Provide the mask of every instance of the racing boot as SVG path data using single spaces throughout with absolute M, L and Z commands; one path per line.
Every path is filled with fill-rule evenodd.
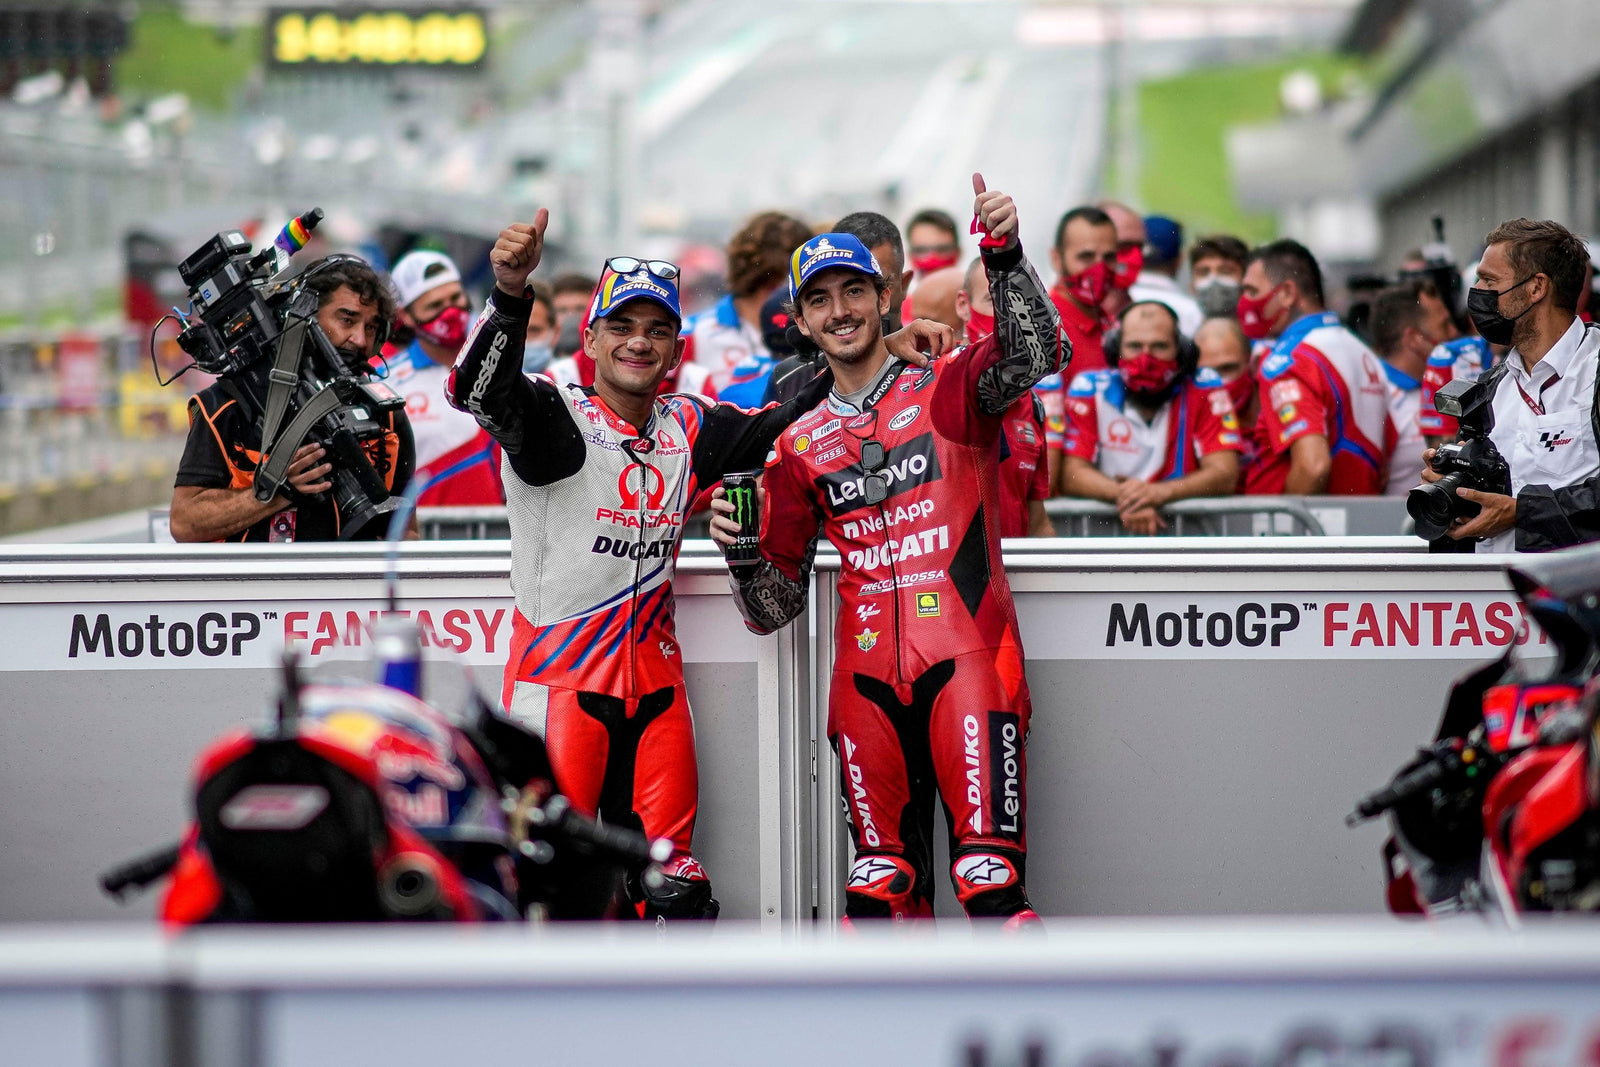
M 720 912 L 720 905 L 713 897 L 708 876 L 697 860 L 687 853 L 680 853 L 656 870 L 646 870 L 638 880 L 638 910 L 641 918 L 659 920 L 701 919 L 715 920 Z
M 857 856 L 851 866 L 846 885 L 846 915 L 842 924 L 849 929 L 852 919 L 888 919 L 898 922 L 931 915 L 931 907 L 916 891 L 917 881 L 914 867 L 902 857 L 892 855 L 868 854 Z
M 1038 919 L 1028 901 L 1023 883 L 1023 855 L 1013 851 L 980 846 L 967 850 L 959 850 L 951 868 L 957 899 L 970 918 L 1005 918 L 1016 921 L 1017 927 L 1027 923 L 1024 913 Z M 1014 924 L 1008 921 L 1007 929 Z

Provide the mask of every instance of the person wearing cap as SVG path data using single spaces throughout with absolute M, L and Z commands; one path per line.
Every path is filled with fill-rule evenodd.
M 1142 266 L 1129 291 L 1129 297 L 1134 303 L 1154 301 L 1166 304 L 1177 315 L 1179 328 L 1185 336 L 1193 337 L 1204 321 L 1204 314 L 1196 300 L 1178 284 L 1177 275 L 1182 262 L 1183 230 L 1181 223 L 1166 216 L 1152 215 L 1144 219 L 1146 238 L 1143 248 Z
M 661 881 L 632 879 L 631 901 L 643 917 L 712 918 L 719 912 L 707 874 L 690 850 L 699 796 L 693 731 L 673 610 L 672 578 L 686 518 L 697 496 L 730 472 L 758 469 L 779 431 L 825 396 L 833 380 L 825 374 L 792 402 L 752 411 L 686 394 L 659 394 L 660 383 L 685 357 L 676 265 L 624 256 L 608 260 L 589 305 L 582 346 L 596 367 L 593 386 L 559 385 L 547 377 L 520 373 L 530 299 L 526 280 L 541 259 L 549 212 L 540 208 L 531 224 L 515 224 L 502 231 L 489 257 L 497 284 L 446 384 L 450 402 L 470 412 L 499 443 L 512 539 L 513 633 L 502 693 L 510 714 L 545 737 L 558 787 L 582 810 L 673 843 Z M 927 336 L 936 351 L 948 339 Z
M 504 504 L 495 443 L 471 415 L 452 407 L 444 398 L 444 383 L 470 327 L 470 303 L 453 260 L 439 252 L 416 249 L 395 262 L 391 275 L 399 309 L 396 320 L 402 331 L 413 336 L 410 345 L 390 360 L 390 386 L 404 398 L 416 445 L 418 477 L 426 481 L 418 500 L 418 506 L 479 506 Z
M 1071 351 L 1050 298 L 1020 250 L 1015 204 L 974 174 L 975 214 L 986 235 L 981 247 L 997 320 L 993 334 L 925 368 L 908 367 L 885 348 L 881 322 L 892 306 L 892 285 L 866 244 L 850 233 L 826 233 L 799 247 L 790 261 L 790 288 L 800 331 L 819 346 L 833 380 L 825 404 L 782 432 L 765 472 L 758 561 L 732 569 L 734 592 L 750 630 L 767 634 L 804 615 L 810 566 L 819 536 L 824 533 L 840 554 L 838 637 L 829 700 L 829 734 L 843 768 L 855 854 L 845 887 L 847 921 L 931 916 L 934 800 L 938 795 L 950 816 L 953 884 L 968 915 L 1002 918 L 1012 927 L 1037 922 L 1024 889 L 1025 740 L 1031 710 L 1015 610 L 1001 561 L 998 474 L 1004 416 L 1040 378 L 1059 370 Z M 712 537 L 726 548 L 740 529 L 728 500 L 713 492 Z

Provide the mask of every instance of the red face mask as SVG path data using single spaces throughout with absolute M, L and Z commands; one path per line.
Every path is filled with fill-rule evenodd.
M 995 327 L 995 317 L 991 314 L 980 313 L 975 308 L 971 308 L 969 318 L 965 326 L 966 340 L 968 344 L 974 344 L 993 334 Z
M 956 265 L 959 261 L 959 253 L 932 253 L 912 257 L 911 262 L 912 267 L 920 274 L 925 274 Z
M 1136 281 L 1143 268 L 1144 262 L 1142 248 L 1137 245 L 1118 251 L 1113 272 L 1112 287 L 1127 292 Z
M 419 323 L 416 327 L 416 333 L 434 344 L 447 349 L 458 349 L 465 343 L 470 327 L 470 319 L 468 309 L 457 306 L 449 306 L 426 323 Z
M 1271 335 L 1272 323 L 1265 315 L 1265 308 L 1279 290 L 1281 284 L 1254 299 L 1242 294 L 1238 301 L 1236 310 L 1242 332 L 1251 340 L 1263 340 Z
M 1243 412 L 1256 394 L 1256 382 L 1253 373 L 1246 371 L 1238 377 L 1224 386 L 1236 413 Z
M 1127 388 L 1135 393 L 1144 394 L 1159 394 L 1171 386 L 1178 376 L 1179 368 L 1176 360 L 1165 360 L 1151 353 L 1140 354 L 1121 358 L 1118 362 L 1118 370 Z
M 1113 284 L 1112 269 L 1105 262 L 1097 262 L 1084 270 L 1062 279 L 1061 284 L 1065 291 L 1080 304 L 1091 309 L 1096 309 L 1108 294 Z

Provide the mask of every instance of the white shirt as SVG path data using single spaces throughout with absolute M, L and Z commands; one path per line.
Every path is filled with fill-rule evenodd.
M 1164 303 L 1176 313 L 1181 332 L 1192 338 L 1204 320 L 1203 311 L 1193 297 L 1184 291 L 1175 279 L 1163 274 L 1144 269 L 1129 290 L 1129 296 L 1134 302 L 1151 301 Z
M 1492 401 L 1495 425 L 1490 438 L 1510 466 L 1513 497 L 1529 484 L 1560 488 L 1577 484 L 1600 472 L 1600 447 L 1594 437 L 1591 416 L 1600 351 L 1600 329 L 1586 329 L 1583 321 L 1577 319 L 1531 371 L 1526 370 L 1520 353 L 1514 348 L 1506 358 L 1509 365 Z M 1511 530 L 1478 545 L 1479 552 L 1514 552 L 1515 530 Z
M 1389 414 L 1396 431 L 1396 444 L 1390 459 L 1386 496 L 1404 497 L 1420 483 L 1425 443 L 1420 423 L 1422 383 L 1385 362 Z

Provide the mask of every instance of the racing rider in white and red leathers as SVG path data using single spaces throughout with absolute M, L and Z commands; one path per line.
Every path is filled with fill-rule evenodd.
M 541 208 L 534 222 L 503 230 L 490 257 L 497 285 L 457 360 L 447 390 L 451 403 L 470 411 L 503 448 L 502 472 L 512 533 L 513 637 L 502 696 L 512 715 L 545 736 L 559 788 L 581 809 L 674 843 L 663 885 L 634 887 L 641 916 L 713 917 L 718 909 L 702 866 L 689 853 L 698 800 L 693 731 L 675 628 L 671 582 L 685 518 L 697 495 L 727 472 L 756 468 L 783 427 L 826 395 L 831 376 L 788 403 L 754 412 L 684 394 L 656 395 L 659 384 L 682 360 L 684 349 L 674 265 L 622 257 L 611 259 L 591 301 L 582 343 L 596 363 L 595 385 L 587 388 L 520 373 L 531 298 L 525 280 L 539 262 L 548 213 Z M 924 337 L 938 352 L 949 332 L 926 323 L 906 338 Z
M 933 798 L 942 798 L 952 825 L 952 876 L 958 900 L 970 916 L 1007 916 L 1014 925 L 1037 920 L 1025 892 L 1024 754 L 1031 704 L 1014 606 L 1001 562 L 998 476 L 1003 417 L 1041 378 L 1062 369 L 1071 352 L 1054 306 L 1016 241 L 1016 212 L 1009 196 L 988 191 L 975 174 L 976 214 L 988 233 L 983 254 L 996 312 L 995 333 L 924 369 L 910 368 L 884 350 L 879 323 L 890 298 L 879 264 L 851 234 L 825 234 L 801 246 L 791 261 L 790 285 L 802 331 L 820 346 L 836 379 L 825 404 L 782 433 L 766 468 L 758 563 L 735 571 L 734 590 L 752 631 L 770 633 L 804 613 L 810 565 L 820 531 L 840 552 L 838 638 L 829 702 L 829 735 L 838 754 L 856 854 L 846 885 L 846 919 L 903 918 L 932 914 Z M 713 537 L 726 547 L 737 528 L 726 499 L 714 499 Z

